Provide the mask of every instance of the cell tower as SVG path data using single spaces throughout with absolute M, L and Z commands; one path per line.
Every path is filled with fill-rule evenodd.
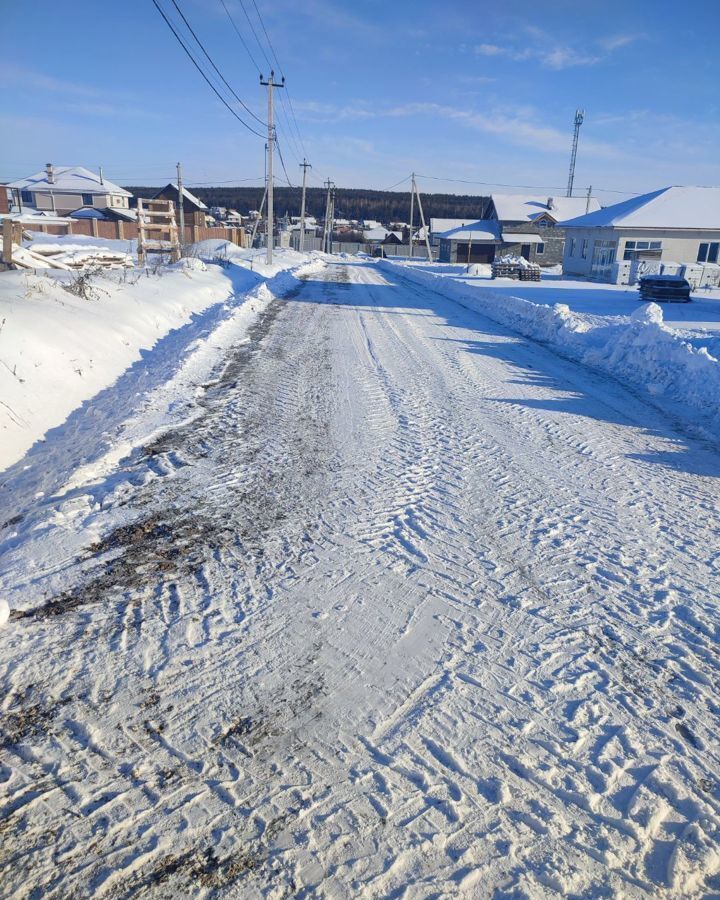
M 584 120 L 585 111 L 581 109 L 577 109 L 575 114 L 574 125 L 574 131 L 568 182 L 567 191 L 567 197 L 572 197 L 575 169 L 580 127 Z

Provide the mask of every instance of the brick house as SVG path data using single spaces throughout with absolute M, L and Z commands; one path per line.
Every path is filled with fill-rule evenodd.
M 498 223 L 502 236 L 497 246 L 497 253 L 519 256 L 543 266 L 549 266 L 562 263 L 566 236 L 565 230 L 557 223 L 579 216 L 598 211 L 600 207 L 599 201 L 591 197 L 544 197 L 521 195 L 493 194 L 482 220 L 492 220 Z

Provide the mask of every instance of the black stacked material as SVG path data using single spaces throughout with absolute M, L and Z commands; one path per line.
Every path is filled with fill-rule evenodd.
M 665 275 L 649 275 L 639 278 L 639 299 L 645 302 L 690 302 L 690 286 L 687 280 L 681 276 Z
M 530 266 L 528 267 L 521 267 L 519 271 L 519 279 L 523 281 L 541 281 L 541 272 L 539 266 Z
M 497 261 L 492 263 L 492 278 L 497 278 L 502 277 L 516 279 L 516 280 L 520 278 L 520 266 L 515 263 Z

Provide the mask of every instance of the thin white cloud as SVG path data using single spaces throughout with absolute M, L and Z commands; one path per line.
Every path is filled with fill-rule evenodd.
M 615 51 L 643 38 L 642 34 L 621 33 L 597 39 L 595 45 L 598 49 L 594 51 L 587 48 L 579 49 L 565 43 L 557 43 L 551 35 L 536 26 L 524 25 L 522 30 L 534 41 L 528 46 L 519 47 L 514 43 L 483 42 L 473 48 L 477 55 L 497 58 L 502 57 L 518 62 L 534 60 L 547 68 L 558 71 L 574 67 L 593 66 L 602 62 Z
M 0 81 L 22 88 L 28 88 L 36 90 L 80 96 L 96 97 L 104 93 L 92 85 L 75 83 L 54 77 L 37 70 L 11 63 L 0 63 Z
M 598 45 L 608 52 L 624 47 L 643 39 L 646 36 L 643 34 L 629 33 L 622 33 L 606 37 L 598 40 Z

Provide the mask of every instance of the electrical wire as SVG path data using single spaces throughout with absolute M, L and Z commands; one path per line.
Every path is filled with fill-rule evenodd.
M 411 179 L 411 176 L 406 176 L 406 177 L 397 182 L 389 187 L 381 189 L 383 191 L 390 191 L 402 184 Z
M 282 154 L 282 153 L 276 134 L 275 139 L 275 145 L 277 148 L 283 171 L 285 173 L 285 177 L 289 186 L 294 187 L 291 182 L 288 174 Z
M 456 183 L 494 187 L 517 188 L 532 190 L 542 190 L 565 191 L 568 186 L 544 186 L 518 184 L 496 183 L 469 180 L 420 174 L 416 173 L 416 178 L 422 178 L 432 180 Z M 614 189 L 607 189 L 599 187 L 593 187 L 592 190 L 602 193 L 615 193 L 627 196 L 643 196 L 639 193 Z
M 257 131 L 240 117 L 218 90 L 203 70 L 183 40 L 180 36 L 160 5 L 157 0 L 152 0 L 154 5 L 182 47 L 186 54 L 205 81 L 228 110 L 247 130 L 259 137 L 264 139 L 264 135 Z
M 267 127 L 267 123 L 257 116 L 236 93 L 224 77 L 209 55 L 207 51 L 183 13 L 178 4 L 177 0 L 171 0 L 174 6 L 206 58 L 227 88 L 244 109 L 263 127 Z
M 224 0 L 220 0 L 223 7 L 236 33 L 257 71 L 261 74 L 261 70 L 252 53 L 229 10 Z
M 299 142 L 300 147 L 295 139 L 285 105 L 283 95 L 281 95 L 281 103 L 287 124 L 287 133 L 290 139 L 295 145 L 297 152 L 296 160 L 299 164 L 301 155 L 300 146 L 302 147 L 302 156 L 307 159 L 307 153 L 297 121 L 289 91 L 286 86 L 285 91 Z M 284 71 L 269 36 L 264 20 L 257 4 L 256 0 L 251 0 L 264 35 L 273 58 L 284 81 L 285 78 Z M 271 64 L 261 45 L 256 32 L 246 11 L 246 16 L 266 60 Z M 245 9 L 243 0 L 240 0 L 243 9 Z
M 272 64 L 265 51 L 260 41 L 254 26 L 247 11 L 244 0 L 239 0 L 242 9 L 256 42 L 270 69 L 272 69 Z

